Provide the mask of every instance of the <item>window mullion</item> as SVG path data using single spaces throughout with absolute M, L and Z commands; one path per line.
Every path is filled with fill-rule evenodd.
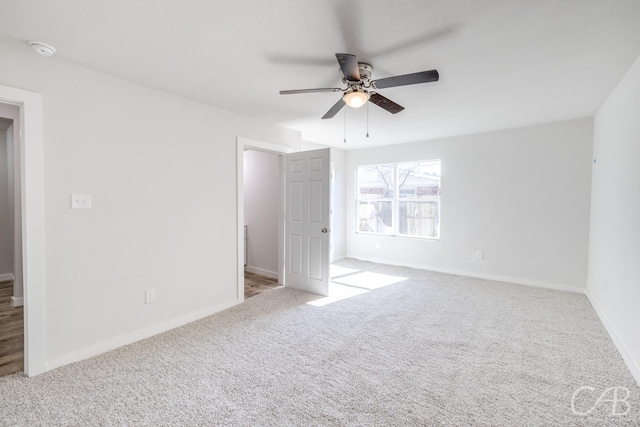
M 394 163 L 394 198 L 392 203 L 393 207 L 393 215 L 392 219 L 393 229 L 393 235 L 395 236 L 399 235 L 398 225 L 399 221 L 399 191 L 398 168 L 398 163 Z

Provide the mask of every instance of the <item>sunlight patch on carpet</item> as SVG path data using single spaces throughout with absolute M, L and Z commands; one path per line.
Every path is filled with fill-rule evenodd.
M 334 282 L 329 282 L 329 296 L 317 299 L 317 300 L 307 302 L 306 304 L 314 306 L 319 307 L 325 306 L 332 303 L 346 299 L 369 292 L 369 290 L 365 289 L 342 285 Z
M 371 272 L 360 272 L 362 273 L 355 274 L 334 279 L 333 282 L 346 285 L 371 290 L 381 288 L 407 280 L 407 278 Z
M 342 266 L 334 265 L 336 264 L 331 264 L 330 267 L 330 276 L 332 279 L 335 278 L 352 274 L 359 272 L 360 270 L 355 269 L 351 268 L 347 268 Z
M 371 290 L 378 289 L 407 280 L 407 278 L 371 272 L 360 272 L 356 270 L 332 266 L 332 279 L 329 285 L 329 296 L 308 302 L 306 304 L 319 307 L 369 292 Z

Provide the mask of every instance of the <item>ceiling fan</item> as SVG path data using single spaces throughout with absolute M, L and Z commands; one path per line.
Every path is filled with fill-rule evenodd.
M 358 108 L 364 105 L 369 101 L 391 113 L 396 114 L 405 108 L 376 92 L 376 90 L 400 86 L 439 81 L 439 75 L 437 70 L 433 70 L 384 78 L 376 80 L 371 80 L 373 68 L 370 64 L 358 62 L 354 54 L 335 53 L 343 76 L 342 82 L 348 87 L 344 88 L 325 88 L 290 90 L 279 91 L 281 95 L 323 92 L 343 92 L 343 96 L 321 119 L 328 119 L 333 117 L 343 108 L 345 104 L 353 108 Z

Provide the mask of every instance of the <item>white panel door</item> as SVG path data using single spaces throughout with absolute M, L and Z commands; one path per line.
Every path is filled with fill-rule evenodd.
M 285 285 L 297 289 L 326 296 L 328 295 L 329 276 L 330 212 L 330 149 L 324 149 L 288 154 L 286 158 L 286 228 Z

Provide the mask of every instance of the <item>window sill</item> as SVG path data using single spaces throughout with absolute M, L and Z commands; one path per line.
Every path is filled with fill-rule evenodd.
M 379 233 L 363 232 L 358 232 L 358 231 L 354 234 L 364 236 L 378 236 L 394 238 L 398 238 L 418 240 L 437 241 L 441 240 L 440 236 L 436 237 L 418 236 L 400 235 L 392 234 Z

